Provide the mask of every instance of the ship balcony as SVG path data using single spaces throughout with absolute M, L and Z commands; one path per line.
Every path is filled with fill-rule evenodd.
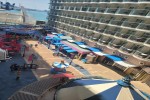
M 141 37 L 133 36 L 133 35 L 128 38 L 128 39 L 133 41 L 140 42 L 145 42 L 146 40 L 146 38 L 145 37 Z
M 140 0 L 137 2 L 149 2 L 149 0 Z
M 150 24 L 148 24 L 140 23 L 138 27 L 137 28 L 139 29 L 150 30 Z
M 123 0 L 112 0 L 109 2 L 123 2 Z
M 115 13 L 118 14 L 130 14 L 131 10 L 132 9 L 129 9 L 119 8 L 117 12 Z
M 117 25 L 121 26 L 123 22 L 124 21 L 113 20 L 112 21 L 111 20 L 109 24 Z
M 135 51 L 134 49 L 125 47 L 123 45 L 122 47 L 121 45 L 120 50 L 124 52 L 131 53 Z
M 102 33 L 106 30 L 103 29 L 98 29 L 95 31 Z
M 111 13 L 115 14 L 118 9 L 119 8 L 107 8 L 104 13 Z
M 122 45 L 123 43 L 120 41 L 117 42 L 115 41 L 111 42 L 109 42 L 108 46 L 112 47 L 117 48 L 119 49 Z
M 87 7 L 83 7 L 82 6 L 81 11 L 88 11 L 88 8 Z
M 103 32 L 104 34 L 115 35 L 116 31 L 112 31 L 106 30 Z
M 126 38 L 127 39 L 131 34 L 122 33 L 116 32 L 115 36 L 123 38 Z
M 110 2 L 110 0 L 100 0 L 100 2 Z
M 150 45 L 150 38 L 144 43 Z
M 85 17 L 84 20 L 86 20 L 90 21 L 91 19 L 91 17 Z
M 140 50 L 139 52 L 139 50 L 134 53 L 134 55 L 141 58 L 145 58 L 149 59 L 150 54 L 150 50 L 148 49 L 146 50 Z
M 110 21 L 110 19 L 107 19 L 103 18 L 102 20 L 101 18 L 99 22 L 108 24 Z
M 88 12 L 95 12 L 96 10 L 96 8 L 90 7 L 88 10 Z
M 92 18 L 91 21 L 98 22 L 99 22 L 99 19 L 97 18 Z
M 95 27 L 89 27 L 91 26 L 87 27 L 87 29 L 94 30 L 95 30 Z
M 104 13 L 105 12 L 105 8 L 97 8 L 96 12 L 99 12 Z
M 149 10 L 145 9 L 136 9 L 132 10 L 133 11 L 129 14 L 131 15 L 135 15 L 146 16 L 149 12 Z
M 103 44 L 107 45 L 112 39 L 108 37 L 103 37 L 98 40 L 98 42 L 101 44 Z
M 75 9 L 76 11 L 80 11 L 81 7 L 76 7 Z
M 80 26 L 83 28 L 87 28 L 87 25 L 83 24 Z
M 138 0 L 123 0 L 123 2 L 138 2 Z
M 139 24 L 140 23 L 132 22 L 124 21 L 122 25 L 123 26 L 127 27 L 136 28 Z
M 98 41 L 98 40 L 101 36 L 102 35 L 95 33 L 97 34 L 94 34 L 92 38 L 91 39 L 91 40 Z

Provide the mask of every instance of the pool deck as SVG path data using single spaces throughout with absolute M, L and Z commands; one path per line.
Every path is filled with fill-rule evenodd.
M 51 77 L 50 70 L 52 63 L 56 61 L 58 62 L 64 59 L 59 57 L 54 57 L 53 55 L 53 51 L 49 49 L 44 45 L 43 44 L 39 44 L 38 47 L 34 47 L 34 46 L 27 51 L 26 50 L 25 56 L 25 60 L 29 63 L 31 63 L 27 61 L 27 60 L 30 54 L 31 56 L 32 52 L 34 54 L 39 58 L 33 62 L 39 65 L 39 68 L 35 70 L 32 70 L 38 80 L 45 78 Z M 123 78 L 123 76 L 125 76 L 125 74 L 122 74 L 124 73 L 120 71 L 115 68 L 114 68 L 107 66 L 99 64 L 85 64 L 79 60 L 78 59 L 74 59 L 73 62 L 74 63 L 79 65 L 83 67 L 82 68 L 88 71 L 91 75 L 96 76 L 101 76 L 101 77 L 109 79 L 116 80 Z M 150 87 L 145 84 L 146 83 L 142 83 L 139 81 L 133 81 L 132 84 L 139 89 L 149 94 L 150 92 Z M 76 67 L 71 66 L 67 68 L 67 72 L 69 72 L 73 73 L 76 77 L 81 77 L 85 75 L 80 71 L 75 68 Z M 33 45 L 38 43 L 37 41 L 31 40 L 26 40 L 25 43 L 27 45 L 33 44 Z
M 26 62 L 25 61 L 21 55 L 16 55 L 12 57 L 12 60 L 9 60 L 5 62 L 1 62 L 0 65 L 0 100 L 7 100 L 8 98 L 9 97 L 14 93 L 25 86 L 34 82 L 38 80 L 36 79 L 35 75 L 32 72 L 31 70 L 21 71 L 21 75 L 19 80 L 16 81 L 16 73 L 15 71 L 11 72 L 10 69 L 10 65 L 14 63 L 16 63 L 20 65 L 22 65 Z

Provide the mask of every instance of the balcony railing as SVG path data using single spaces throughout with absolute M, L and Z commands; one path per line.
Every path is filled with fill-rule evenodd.
M 100 38 L 98 42 L 104 44 L 108 44 L 109 43 L 111 39 L 109 38 L 101 38 L 101 40 Z
M 112 47 L 119 48 L 122 46 L 121 43 L 116 43 L 118 44 L 111 42 L 110 41 L 108 45 Z
M 136 55 L 139 57 L 144 58 L 146 58 L 150 55 L 150 51 L 148 55 L 148 51 L 147 53 L 144 53 L 140 51 L 137 51 L 133 54 Z
M 115 36 L 124 38 L 128 38 L 131 34 L 121 33 L 117 32 L 115 35 Z
M 112 0 L 109 2 L 122 2 L 124 0 Z
M 109 24 L 120 25 L 124 22 L 123 21 L 113 20 L 109 22 L 111 23 Z
M 118 14 L 130 14 L 131 10 L 132 9 L 129 9 L 119 8 L 117 12 L 115 13 Z
M 139 24 L 140 23 L 132 22 L 124 21 L 122 25 L 123 26 L 127 27 L 136 28 Z
M 149 45 L 150 45 L 150 37 L 145 43 Z
M 123 0 L 123 2 L 138 2 L 138 0 Z
M 112 31 L 106 30 L 105 29 L 104 34 L 108 34 L 113 35 L 117 32 L 116 31 Z
M 99 8 L 95 11 L 98 12 L 102 12 L 102 14 L 105 10 L 105 8 Z
M 101 21 L 99 22 L 104 23 L 109 23 L 110 22 L 110 18 L 109 20 L 104 18 L 99 20 Z
M 96 10 L 96 8 L 89 8 L 89 10 L 87 11 L 91 12 L 95 12 Z
M 132 35 L 132 37 L 131 35 L 128 39 L 139 42 L 145 42 L 146 40 L 146 38 L 142 37 L 137 37 Z
M 149 10 L 143 9 L 136 9 L 132 10 L 133 11 L 129 14 L 131 15 L 135 15 L 146 16 L 148 14 Z
M 134 50 L 130 48 L 127 48 L 123 46 L 119 48 L 121 49 L 120 50 L 130 53 L 132 53 Z
M 102 33 L 106 30 L 103 29 L 98 29 L 95 31 Z
M 150 30 L 150 24 L 146 24 L 142 23 L 138 25 L 140 26 L 136 27 L 140 29 Z
M 119 9 L 117 8 L 107 8 L 105 11 L 105 13 L 117 13 L 115 12 Z

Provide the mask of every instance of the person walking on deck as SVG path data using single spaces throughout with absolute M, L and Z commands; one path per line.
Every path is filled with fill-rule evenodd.
M 21 69 L 19 68 L 18 67 L 17 74 L 16 80 L 19 80 L 20 78 L 21 73 Z

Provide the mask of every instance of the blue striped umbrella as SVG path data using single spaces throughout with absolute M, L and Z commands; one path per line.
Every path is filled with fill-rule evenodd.
M 96 79 L 92 78 L 94 79 L 79 79 L 73 80 L 69 82 L 68 83 L 63 85 L 57 92 L 55 96 L 56 98 L 56 100 L 148 100 L 148 98 L 144 95 L 137 89 L 132 85 L 131 85 L 129 81 L 125 79 L 124 80 L 120 80 L 116 81 L 103 79 Z

